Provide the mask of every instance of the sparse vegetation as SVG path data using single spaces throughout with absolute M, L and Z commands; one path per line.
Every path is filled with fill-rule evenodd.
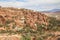
M 27 34 L 22 35 L 22 40 L 31 40 L 31 36 L 27 33 Z
M 32 37 L 32 40 L 45 40 L 47 38 L 51 36 L 55 36 L 55 35 L 53 35 L 51 32 L 55 32 L 57 31 L 60 32 L 60 21 L 55 18 L 52 17 L 49 17 L 45 15 L 40 13 L 40 12 L 35 12 L 27 9 L 14 9 L 14 8 L 7 8 L 7 10 L 5 10 L 5 8 L 3 8 L 2 10 L 0 10 L 1 13 L 0 14 L 2 14 L 3 15 L 3 19 L 2 18 L 0 18 L 1 19 L 0 22 L 2 23 L 0 24 L 0 34 L 4 33 L 3 34 L 9 34 L 9 35 L 18 34 L 19 35 L 21 34 L 22 37 L 22 40 L 31 40 L 31 37 Z M 22 23 L 21 17 L 24 17 L 24 22 Z M 4 13 L 9 16 L 8 17 L 5 17 Z M 8 13 L 8 12 L 10 12 Z M 20 28 L 22 28 L 20 29 Z M 1 11 L 2 11 L 2 12 Z M 36 25 L 35 25 L 36 24 Z
M 55 18 L 52 18 L 51 16 L 49 23 L 51 24 L 49 24 L 47 29 L 50 30 L 54 31 L 58 31 L 59 29 L 58 30 L 60 23 L 60 21 Z

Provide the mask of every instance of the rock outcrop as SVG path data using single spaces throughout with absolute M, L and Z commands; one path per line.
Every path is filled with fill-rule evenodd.
M 23 27 L 27 25 L 29 25 L 31 28 L 36 29 L 37 23 L 40 24 L 44 24 L 48 25 L 47 17 L 48 18 L 46 15 L 42 14 L 39 12 L 34 12 L 33 10 L 23 9 L 11 8 L 0 8 L 0 25 L 1 23 L 4 27 L 5 24 L 8 24 L 10 27 L 11 28 L 15 23 L 16 27 Z

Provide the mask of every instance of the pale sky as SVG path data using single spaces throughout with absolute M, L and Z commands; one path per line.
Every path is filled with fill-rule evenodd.
M 40 11 L 44 11 L 54 9 L 60 9 L 60 0 L 0 0 L 0 6 L 5 7 L 12 7 L 23 8 L 35 10 Z

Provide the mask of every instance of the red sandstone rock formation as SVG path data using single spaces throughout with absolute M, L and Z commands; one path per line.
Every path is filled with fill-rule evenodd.
M 45 15 L 41 13 L 36 11 L 35 13 L 33 10 L 23 9 L 11 8 L 0 8 L 0 21 L 2 24 L 6 24 L 6 21 L 10 21 L 9 25 L 10 25 L 11 28 L 15 22 L 16 27 L 23 27 L 27 25 L 28 24 L 31 28 L 36 29 L 37 29 L 36 26 L 37 28 L 37 23 L 40 24 L 44 24 L 48 25 L 48 23 L 47 18 L 49 18 Z

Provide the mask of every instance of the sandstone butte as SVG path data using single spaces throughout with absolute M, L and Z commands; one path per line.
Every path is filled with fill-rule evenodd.
M 13 8 L 13 7 L 0 7 L 0 31 L 1 31 L 0 33 L 2 36 L 3 34 L 1 34 L 2 31 L 2 29 L 3 31 L 8 31 L 9 32 L 11 29 L 13 31 L 16 32 L 17 30 L 20 30 L 23 29 L 24 27 L 27 27 L 27 26 L 30 27 L 33 30 L 33 32 L 32 31 L 33 35 L 35 34 L 34 38 L 33 36 L 31 40 L 52 40 L 56 38 L 57 39 L 58 37 L 56 38 L 56 35 L 58 35 L 59 34 L 60 35 L 60 21 L 58 21 L 56 22 L 56 19 L 52 18 L 42 13 L 37 11 L 34 11 L 34 10 L 24 9 L 24 8 Z M 19 39 L 12 36 L 11 39 L 9 39 L 9 40 L 19 40 Z M 59 31 L 56 31 L 57 29 L 54 29 L 54 28 L 58 24 L 59 27 L 58 28 Z M 36 27 L 42 25 L 43 30 L 42 29 L 41 30 L 39 28 Z M 4 39 L 3 38 L 0 38 L 1 40 L 8 40 L 9 37 L 6 38 Z M 41 39 L 43 35 L 45 35 L 44 37 L 45 37 L 45 39 Z M 30 29 L 28 29 L 27 33 L 31 33 L 29 32 L 30 31 Z M 52 21 L 53 23 L 51 24 L 49 23 L 49 21 Z M 54 35 L 55 34 L 55 37 L 51 37 L 51 35 Z M 43 35 L 39 33 L 43 32 L 44 34 Z M 50 36 L 48 37 L 46 35 L 48 35 L 49 34 Z M 27 38 L 28 36 L 26 37 L 27 38 L 26 40 L 30 40 Z M 36 31 L 37 32 L 36 34 L 34 33 Z M 49 24 L 50 24 L 50 27 L 49 27 Z M 54 25 L 51 27 L 51 25 Z M 38 31 L 36 31 L 37 29 Z M 52 30 L 54 30 L 53 32 Z M 50 33 L 52 34 L 50 35 Z M 56 34 L 55 31 L 56 31 Z M 40 38 L 40 39 L 37 39 Z M 58 23 L 56 24 L 56 23 Z M 24 31 L 26 30 L 26 29 Z M 24 32 L 22 34 L 23 34 Z M 20 35 L 18 34 L 18 35 Z M 38 35 L 36 36 L 36 35 Z M 35 38 L 35 37 L 37 37 Z M 51 39 L 51 38 L 53 38 Z M 50 20 L 51 19 L 51 20 Z M 57 27 L 56 27 L 57 28 Z M 50 28 L 50 29 L 49 29 Z M 53 29 L 52 29 L 53 28 Z M 39 30 L 38 29 L 39 29 Z M 3 33 L 4 33 L 4 32 Z M 18 32 L 19 33 L 19 32 Z M 46 36 L 46 37 L 45 36 Z M 47 37 L 47 38 L 46 37 Z M 21 40 L 21 39 L 20 40 Z

